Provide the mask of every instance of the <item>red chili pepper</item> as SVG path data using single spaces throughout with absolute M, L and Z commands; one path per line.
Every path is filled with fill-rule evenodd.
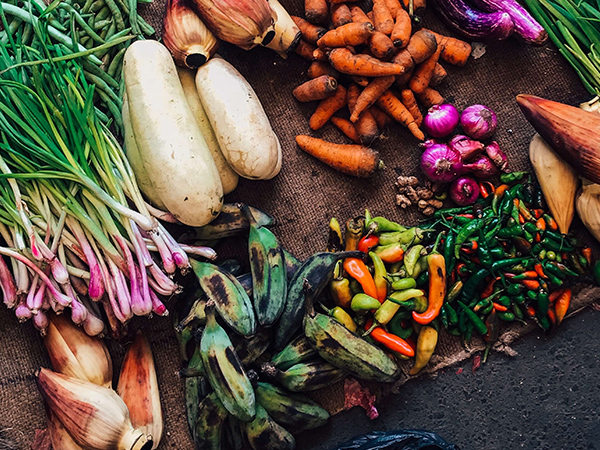
M 494 290 L 494 285 L 496 281 L 497 280 L 490 281 L 489 276 L 485 281 L 486 283 L 484 288 L 480 294 L 480 298 L 484 298 L 488 297 L 492 295 Z
M 556 320 L 556 324 L 559 325 L 564 318 L 566 314 L 570 304 L 572 294 L 570 289 L 564 289 L 561 295 L 557 298 L 555 302 Z
M 377 298 L 377 289 L 373 277 L 364 262 L 357 258 L 346 258 L 343 263 L 343 267 L 346 272 L 360 283 L 363 289 L 364 293 L 372 297 Z
M 526 221 L 523 215 L 519 213 L 519 222 L 522 226 Z
M 561 255 L 562 260 L 567 260 L 568 258 L 568 256 L 566 252 L 562 252 Z
M 558 230 L 558 226 L 556 220 L 555 222 L 554 218 L 548 215 L 546 215 L 546 222 L 547 228 L 551 230 L 551 231 L 555 231 Z
M 540 233 L 536 233 L 535 237 L 534 238 L 534 242 L 537 243 L 541 242 L 541 235 Z
M 536 222 L 535 224 L 538 229 L 542 231 L 545 231 L 546 229 L 546 223 L 543 217 L 539 217 Z M 536 211 L 538 210 L 534 210 L 532 211 Z
M 554 303 L 559 296 L 563 294 L 564 289 L 560 289 L 555 291 L 554 291 L 549 294 L 549 299 L 550 303 Z
M 492 183 L 488 181 L 480 181 L 479 184 L 480 194 L 483 199 L 487 198 L 490 194 L 495 192 L 495 189 Z
M 538 219 L 542 217 L 544 213 L 543 210 L 539 209 L 533 209 L 531 212 L 534 218 Z M 545 227 L 545 222 L 544 225 Z
M 493 308 L 498 311 L 501 312 L 505 312 L 509 309 L 507 307 L 502 305 L 495 302 L 493 302 Z
M 534 267 L 536 273 L 542 278 L 547 279 L 548 277 L 545 273 L 544 271 L 541 263 L 537 263 Z
M 526 313 L 530 318 L 534 318 L 536 314 L 535 309 L 533 306 L 528 306 L 526 309 Z
M 538 280 L 526 279 L 527 280 L 522 280 L 521 282 L 527 289 L 531 290 L 535 290 L 539 289 L 540 285 L 540 283 Z
M 415 350 L 411 347 L 407 341 L 393 334 L 387 332 L 382 328 L 377 326 L 371 330 L 370 336 L 377 342 L 394 351 L 406 356 L 413 357 L 415 354 Z M 365 325 L 369 329 L 372 325 L 372 319 L 369 319 Z
M 466 268 L 466 264 L 461 262 L 459 263 L 458 263 L 455 270 L 459 276 L 463 277 L 467 275 Z
M 367 253 L 371 251 L 371 249 L 378 245 L 379 241 L 379 237 L 375 235 L 369 235 L 361 238 L 358 244 L 358 250 L 364 253 Z
M 586 260 L 589 266 L 591 267 L 592 263 L 592 249 L 589 247 L 584 247 L 582 250 L 582 254 Z
M 470 254 L 474 254 L 478 247 L 478 245 L 477 241 L 471 241 L 467 246 L 463 245 L 464 246 L 460 249 L 462 250 L 466 253 L 470 255 Z M 470 243 L 470 247 L 469 245 Z
M 513 280 L 519 281 L 522 280 L 533 280 L 537 279 L 538 275 L 539 274 L 535 271 L 527 271 L 520 273 L 517 275 L 510 273 L 505 273 L 506 278 Z

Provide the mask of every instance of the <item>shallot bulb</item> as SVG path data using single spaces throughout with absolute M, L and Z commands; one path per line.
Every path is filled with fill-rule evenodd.
M 460 152 L 463 162 L 467 162 L 471 160 L 483 152 L 485 146 L 480 142 L 472 139 L 467 136 L 463 135 L 456 135 L 449 141 L 448 145 L 452 148 Z
M 460 124 L 466 135 L 477 140 L 485 140 L 491 137 L 495 132 L 497 125 L 497 116 L 491 109 L 483 105 L 477 104 L 467 107 L 462 113 L 460 117 Z
M 481 154 L 477 158 L 476 160 L 469 164 L 463 166 L 465 172 L 469 172 L 479 178 L 484 179 L 490 178 L 498 174 L 499 170 L 497 166 L 492 162 L 492 160 L 485 155 Z
M 487 155 L 496 165 L 501 171 L 505 171 L 508 162 L 506 153 L 501 149 L 496 141 L 492 141 L 491 143 L 486 146 L 485 151 Z

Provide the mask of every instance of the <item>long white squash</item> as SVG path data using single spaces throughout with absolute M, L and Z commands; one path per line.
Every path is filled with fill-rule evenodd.
M 183 67 L 177 66 L 177 70 L 184 92 L 187 101 L 194 115 L 199 128 L 210 150 L 219 172 L 224 194 L 232 192 L 237 186 L 239 178 L 238 174 L 233 170 L 226 160 L 220 148 L 219 144 L 206 113 L 205 109 L 201 102 L 196 88 L 195 79 L 195 71 Z
M 196 77 L 197 90 L 226 160 L 240 176 L 251 179 L 270 179 L 278 174 L 281 166 L 281 147 L 279 141 L 272 128 L 258 97 L 246 79 L 230 64 L 222 58 L 214 57 L 198 69 Z
M 168 210 L 182 223 L 192 226 L 201 226 L 207 224 L 219 214 L 223 200 L 223 190 L 216 165 L 187 102 L 170 53 L 161 43 L 151 40 L 135 41 L 126 52 L 123 65 L 125 84 L 128 97 L 130 119 L 141 159 L 158 195 Z

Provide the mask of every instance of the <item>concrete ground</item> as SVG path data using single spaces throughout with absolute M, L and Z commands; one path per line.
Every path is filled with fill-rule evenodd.
M 540 330 L 527 336 L 514 346 L 520 355 L 513 358 L 491 353 L 487 363 L 473 374 L 471 360 L 450 368 L 434 376 L 411 381 L 403 387 L 400 394 L 383 399 L 378 406 L 380 417 L 371 421 L 359 407 L 333 417 L 327 426 L 298 437 L 298 449 L 329 450 L 352 437 L 373 430 L 385 430 L 418 428 L 436 432 L 463 450 L 529 449 L 533 450 L 578 449 L 600 449 L 600 312 L 589 309 L 564 321 L 556 335 L 547 338 Z

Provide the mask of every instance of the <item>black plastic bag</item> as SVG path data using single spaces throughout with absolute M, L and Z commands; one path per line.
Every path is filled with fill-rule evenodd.
M 332 450 L 460 450 L 458 446 L 447 442 L 435 433 L 421 430 L 397 430 L 386 432 L 376 431 L 355 437 L 347 442 L 340 444 Z

